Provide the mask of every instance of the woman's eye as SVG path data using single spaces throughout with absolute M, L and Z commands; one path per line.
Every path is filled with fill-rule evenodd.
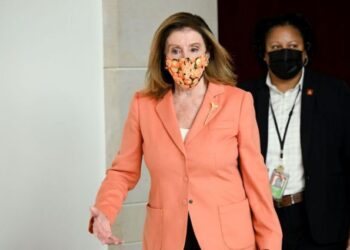
M 173 49 L 171 49 L 171 53 L 175 55 L 179 54 L 180 52 L 180 50 L 175 48 Z
M 288 48 L 294 49 L 298 48 L 298 45 L 294 44 L 292 44 L 288 46 L 290 47 Z
M 200 50 L 198 48 L 194 47 L 195 48 L 191 48 L 191 52 L 198 52 Z
M 273 45 L 272 44 L 271 49 L 276 50 L 280 49 L 282 47 L 279 45 Z

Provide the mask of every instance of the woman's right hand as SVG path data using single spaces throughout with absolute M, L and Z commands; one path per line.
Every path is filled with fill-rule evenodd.
M 123 243 L 121 239 L 118 238 L 112 234 L 111 226 L 108 219 L 107 218 L 100 210 L 95 207 L 91 207 L 90 209 L 93 222 L 92 221 L 93 225 L 92 231 L 93 229 L 93 233 L 102 243 L 103 244 L 111 244 L 118 245 L 122 243 Z

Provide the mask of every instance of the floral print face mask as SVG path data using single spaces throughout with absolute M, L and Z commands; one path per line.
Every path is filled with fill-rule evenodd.
M 182 88 L 187 89 L 192 88 L 197 85 L 202 76 L 205 69 L 209 62 L 208 56 L 205 54 L 196 58 L 190 59 L 192 58 L 184 58 L 174 59 L 166 58 L 166 68 L 169 72 L 174 80 L 174 82 L 182 87 Z

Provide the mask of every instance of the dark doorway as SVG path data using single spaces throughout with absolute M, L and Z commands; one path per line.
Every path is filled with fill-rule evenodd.
M 337 0 L 325 1 L 305 1 L 296 0 L 292 1 L 282 0 L 236 0 L 218 0 L 219 34 L 219 39 L 221 43 L 229 52 L 233 57 L 237 73 L 240 81 L 250 80 L 258 77 L 262 73 L 262 69 L 259 65 L 253 51 L 252 44 L 253 32 L 255 24 L 260 18 L 278 14 L 295 12 L 300 13 L 306 17 L 310 23 L 312 27 L 315 39 L 314 50 L 312 57 L 312 61 L 309 67 L 345 80 L 350 84 L 350 11 L 346 5 L 346 1 Z

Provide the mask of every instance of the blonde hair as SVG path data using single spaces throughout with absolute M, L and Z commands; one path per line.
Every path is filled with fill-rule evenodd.
M 172 15 L 163 21 L 155 33 L 152 41 L 146 76 L 146 86 L 142 93 L 160 100 L 168 90 L 173 88 L 174 82 L 170 74 L 165 68 L 165 52 L 166 40 L 173 31 L 185 28 L 190 28 L 201 34 L 205 43 L 207 51 L 210 56 L 209 63 L 204 72 L 204 79 L 217 84 L 235 85 L 237 77 L 233 72 L 232 60 L 229 54 L 219 43 L 211 31 L 209 27 L 201 17 L 189 13 L 181 12 Z

